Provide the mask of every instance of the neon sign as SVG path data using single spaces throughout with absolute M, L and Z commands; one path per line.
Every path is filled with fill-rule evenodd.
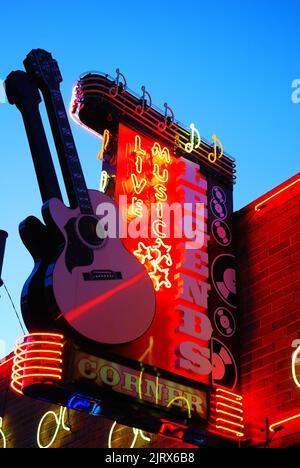
M 217 137 L 218 136 L 214 135 L 212 136 L 214 143 L 214 151 L 213 153 L 209 153 L 208 158 L 211 163 L 214 164 L 216 163 L 217 159 L 221 159 L 224 153 L 224 151 L 222 143 Z M 218 146 L 219 144 L 219 148 Z
M 0 436 L 3 442 L 3 448 L 5 449 L 7 448 L 6 437 L 4 433 L 2 428 L 3 426 L 3 420 L 1 416 L 0 418 Z
M 220 432 L 226 434 L 229 438 L 232 437 L 240 438 L 244 437 L 244 432 L 243 401 L 243 397 L 240 395 L 221 388 L 217 388 L 215 395 L 212 395 L 212 403 L 211 410 L 212 426 L 215 428 L 216 432 Z
M 133 438 L 132 442 L 130 446 L 131 449 L 134 448 L 138 440 L 139 435 L 145 442 L 151 443 L 151 438 L 147 436 L 145 436 L 143 431 L 135 428 L 132 428 L 133 434 Z M 108 448 L 112 449 L 112 443 L 113 435 L 117 425 L 117 421 L 115 421 L 112 426 L 109 433 L 108 444 Z
M 109 145 L 110 141 L 110 134 L 109 130 L 104 130 L 103 136 L 102 147 L 98 154 L 98 160 L 102 160 L 105 152 L 107 149 Z
M 178 344 L 178 357 L 176 361 L 176 368 L 184 370 L 199 375 L 207 376 L 212 372 L 211 355 L 209 344 L 213 329 L 208 314 L 208 296 L 210 289 L 209 280 L 207 244 L 208 240 L 207 232 L 203 232 L 202 240 L 199 244 L 197 249 L 194 248 L 185 250 L 182 261 L 178 264 L 178 275 L 181 287 L 178 296 L 176 308 L 177 314 L 181 317 L 181 321 L 180 325 L 177 329 L 176 333 L 180 341 Z M 208 205 L 207 196 L 207 183 L 205 179 L 200 176 L 197 166 L 193 163 L 185 162 L 185 171 L 180 180 L 180 188 L 184 195 L 184 199 L 191 202 L 194 208 L 199 200 L 206 206 Z M 207 215 L 206 211 L 200 214 L 195 211 L 190 214 L 200 231 L 203 230 L 203 220 Z
M 68 408 L 63 408 L 61 407 L 58 415 L 53 411 L 49 411 L 43 415 L 39 423 L 37 434 L 37 444 L 40 449 L 49 449 L 53 445 L 57 438 L 59 431 L 63 430 L 69 433 L 71 429 L 66 425 L 65 421 Z M 47 445 L 43 445 L 41 440 L 41 436 L 43 432 L 42 428 L 45 421 L 49 416 L 53 417 L 55 422 L 56 427 L 53 436 L 50 441 Z
M 16 345 L 15 354 L 13 362 L 11 388 L 17 393 L 23 395 L 23 388 L 33 383 L 38 383 L 60 381 L 62 378 L 62 354 L 64 345 L 63 342 L 64 337 L 60 334 L 48 333 L 32 333 L 17 340 Z
M 128 224 L 128 235 L 123 237 L 126 248 L 134 254 L 145 267 L 152 280 L 156 293 L 156 314 L 151 329 L 142 339 L 117 352 L 135 360 L 143 353 L 143 362 L 207 384 L 212 370 L 210 343 L 212 327 L 208 314 L 208 296 L 210 290 L 208 264 L 208 188 L 207 179 L 199 170 L 199 165 L 182 158 L 177 158 L 171 150 L 155 139 L 139 134 L 121 124 L 119 128 L 115 199 L 119 202 L 123 219 L 123 231 Z M 151 336 L 156 344 L 163 339 L 165 344 L 164 349 L 155 345 L 147 356 L 144 351 Z M 133 236 L 130 230 L 132 225 L 140 227 L 139 231 L 148 235 Z M 149 214 L 151 207 L 151 220 Z M 126 199 L 126 204 L 121 200 Z M 163 333 L 166 328 L 168 333 Z
M 295 351 L 293 354 L 292 359 L 292 374 L 295 385 L 299 388 L 300 388 L 300 383 L 296 373 L 296 366 L 298 363 L 299 362 L 298 359 L 300 351 L 300 345 Z
M 285 186 L 269 197 L 265 199 L 261 202 L 256 205 L 255 207 L 255 211 L 261 211 L 269 202 L 270 201 L 284 192 L 298 183 L 300 183 L 300 178 L 297 179 Z
M 201 147 L 202 141 L 201 136 L 199 131 L 196 127 L 194 123 L 191 123 L 190 126 L 191 131 L 189 134 L 189 141 L 186 143 L 181 143 L 179 134 L 175 139 L 176 145 L 182 149 L 187 153 L 190 154 L 197 150 Z M 207 157 L 209 162 L 212 164 L 216 164 L 217 160 L 222 158 L 224 154 L 224 150 L 223 145 L 220 139 L 214 134 L 212 136 L 213 142 L 213 146 L 214 152 L 209 152 Z
M 190 124 L 191 131 L 190 138 L 190 142 L 186 143 L 184 147 L 184 148 L 187 153 L 191 153 L 196 149 L 200 148 L 201 144 L 201 137 L 199 132 L 196 128 L 194 124 L 192 124 L 194 123 Z
M 270 432 L 276 433 L 276 429 L 283 428 L 281 429 L 285 428 L 284 424 L 291 424 L 300 419 L 300 414 L 298 414 L 293 416 L 279 421 L 270 425 L 269 428 Z
M 100 181 L 100 186 L 99 191 L 103 193 L 105 193 L 107 189 L 110 179 L 110 177 L 107 171 L 103 170 L 102 169 Z
M 166 408 L 176 405 L 183 413 L 188 412 L 189 417 L 200 419 L 206 419 L 207 413 L 206 402 L 206 392 L 198 390 L 179 384 L 158 376 L 153 376 L 143 371 L 134 370 L 122 365 L 118 364 L 84 353 L 77 351 L 75 359 L 75 369 L 72 378 L 75 381 L 86 381 L 98 386 L 110 387 L 114 392 L 131 397 Z
M 133 253 L 146 268 L 156 291 L 159 291 L 164 288 L 171 288 L 171 283 L 169 278 L 170 268 L 173 264 L 171 253 L 172 246 L 165 243 L 161 240 L 167 237 L 163 230 L 167 227 L 164 221 L 164 204 L 168 199 L 168 189 L 167 185 L 169 178 L 169 172 L 168 167 L 171 161 L 170 154 L 168 148 L 162 146 L 157 142 L 154 143 L 149 153 L 143 148 L 142 137 L 136 134 L 134 143 L 133 160 L 131 165 L 132 171 L 130 176 L 132 197 L 131 198 L 131 208 L 128 217 L 132 216 L 143 217 L 143 208 L 145 204 L 149 206 L 149 201 L 154 199 L 155 203 L 157 216 L 152 222 L 151 229 L 157 238 L 154 242 L 150 241 L 147 246 L 143 241 L 139 243 L 137 248 Z

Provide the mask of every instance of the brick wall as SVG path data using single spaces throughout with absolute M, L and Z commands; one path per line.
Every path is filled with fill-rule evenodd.
M 240 296 L 241 330 L 241 389 L 244 397 L 246 422 L 252 445 L 265 443 L 267 436 L 265 428 L 268 417 L 270 424 L 300 413 L 300 389 L 296 387 L 292 377 L 291 364 L 293 350 L 292 345 L 293 341 L 300 338 L 300 182 L 294 185 L 269 201 L 261 211 L 256 211 L 254 206 L 300 178 L 299 174 L 237 213 L 236 219 L 238 261 L 238 279 Z M 270 434 L 271 440 L 269 446 L 285 446 L 300 443 L 300 418 L 293 424 L 284 424 L 284 428 L 276 434 Z

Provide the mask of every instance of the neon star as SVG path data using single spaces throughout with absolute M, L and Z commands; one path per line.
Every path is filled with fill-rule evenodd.
M 153 281 L 155 290 L 158 291 L 160 290 L 162 286 L 164 286 L 169 289 L 173 286 L 169 280 L 169 274 L 170 270 L 168 269 L 163 269 L 158 265 L 155 266 L 155 271 L 149 273 L 149 275 Z M 162 280 L 160 279 L 163 278 Z
M 147 247 L 144 243 L 140 242 L 138 245 L 138 250 L 134 251 L 134 254 L 144 266 L 146 260 L 151 261 L 152 259 L 151 248 L 152 250 L 151 246 Z
M 168 254 L 171 251 L 172 247 L 168 245 L 164 244 L 163 240 L 161 238 L 157 238 L 156 241 L 157 246 L 160 248 L 164 248 L 167 252 Z
M 151 248 L 152 253 L 156 253 L 156 259 L 152 254 L 152 258 L 151 263 L 155 268 L 156 265 L 160 265 L 164 260 L 168 266 L 172 266 L 173 264 L 172 258 L 169 252 L 171 251 L 172 247 L 170 246 L 165 245 L 161 238 L 157 238 L 156 241 L 156 245 L 152 247 Z M 162 251 L 163 251 L 167 252 L 163 254 Z M 155 265 L 152 264 L 154 263 Z

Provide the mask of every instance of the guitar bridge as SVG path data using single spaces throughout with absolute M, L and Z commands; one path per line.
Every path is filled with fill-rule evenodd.
M 94 270 L 92 271 L 87 273 L 83 273 L 83 277 L 85 281 L 97 281 L 114 280 L 118 280 L 123 279 L 122 273 L 121 272 L 117 272 L 110 270 Z

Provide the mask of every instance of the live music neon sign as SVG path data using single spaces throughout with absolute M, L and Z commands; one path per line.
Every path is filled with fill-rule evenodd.
M 135 139 L 134 154 L 134 162 L 131 175 L 131 180 L 133 192 L 129 217 L 132 215 L 143 219 L 145 198 L 152 199 L 154 194 L 156 214 L 156 218 L 152 223 L 151 228 L 157 239 L 146 246 L 144 242 L 139 242 L 134 254 L 146 268 L 156 291 L 159 291 L 162 287 L 171 288 L 171 283 L 169 279 L 170 268 L 173 264 L 171 252 L 173 246 L 163 241 L 167 236 L 163 231 L 167 226 L 164 220 L 164 205 L 168 200 L 168 192 L 167 183 L 169 179 L 169 167 L 171 160 L 168 148 L 160 146 L 156 141 L 151 149 L 151 160 L 147 157 L 147 153 L 142 147 L 142 140 L 140 136 L 136 135 Z M 149 186 L 151 187 L 147 194 L 145 194 L 146 190 Z M 146 165 L 148 165 L 148 175 L 147 170 Z
M 156 316 L 149 332 L 141 339 L 120 351 L 126 356 L 135 359 L 143 353 L 150 339 L 154 342 L 151 360 L 148 355 L 144 362 L 169 371 L 207 384 L 212 370 L 210 344 L 212 333 L 212 327 L 208 314 L 208 295 L 210 289 L 208 263 L 207 209 L 208 205 L 207 190 L 207 182 L 204 175 L 200 173 L 198 165 L 183 158 L 176 158 L 172 151 L 162 143 L 120 125 L 119 134 L 119 143 L 116 184 L 116 200 L 127 194 L 125 221 L 130 224 L 134 221 L 143 224 L 145 208 L 155 205 L 155 218 L 147 221 L 150 225 L 151 237 L 144 239 L 134 239 L 129 237 L 124 240 L 125 245 L 140 261 L 146 268 L 156 291 Z M 176 203 L 181 206 L 189 204 L 190 208 L 184 214 L 184 220 L 193 227 L 197 241 L 195 245 L 190 244 L 185 231 L 182 237 L 170 236 L 168 232 L 174 233 L 177 227 L 176 218 L 168 217 L 167 206 Z M 195 208 L 199 205 L 203 206 L 200 212 Z M 164 346 L 158 345 L 164 341 Z

